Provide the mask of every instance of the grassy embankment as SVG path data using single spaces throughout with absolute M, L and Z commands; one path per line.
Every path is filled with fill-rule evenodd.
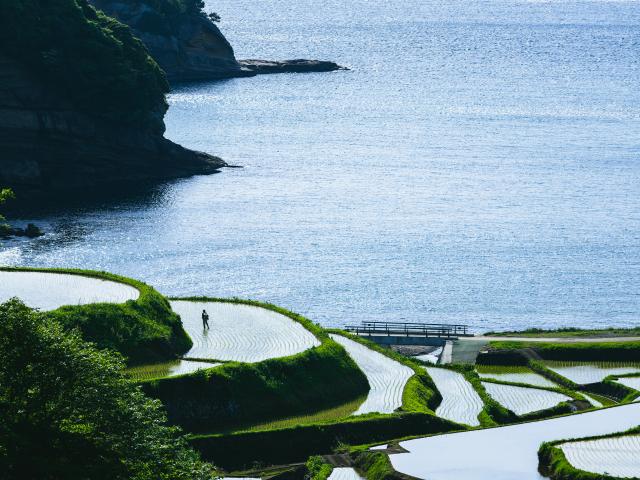
M 291 417 L 320 415 L 341 414 L 347 404 L 351 405 L 363 397 L 369 388 L 366 378 L 357 366 L 340 345 L 333 341 L 323 329 L 304 317 L 274 305 L 250 300 L 193 297 L 179 300 L 226 302 L 257 306 L 282 314 L 301 324 L 318 338 L 321 344 L 294 355 L 251 363 L 227 362 L 217 367 L 179 376 L 141 382 L 144 391 L 149 395 L 162 401 L 167 410 L 170 421 L 181 426 L 191 432 L 225 433 L 249 428 L 255 425 L 276 422 L 292 422 Z
M 546 330 L 535 328 L 528 329 L 520 331 L 509 331 L 495 332 L 491 331 L 484 334 L 488 336 L 515 337 L 550 338 L 572 338 L 589 337 L 593 338 L 602 337 L 627 337 L 640 336 L 640 327 L 626 328 L 611 327 L 602 329 L 593 329 L 571 328 L 569 327 L 550 330 Z
M 570 464 L 561 448 L 558 446 L 564 443 L 575 441 L 584 441 L 611 438 L 616 438 L 629 435 L 636 435 L 640 433 L 640 426 L 630 430 L 610 435 L 598 436 L 566 440 L 560 440 L 552 442 L 543 443 L 538 451 L 539 465 L 539 469 L 542 474 L 554 480 L 619 480 L 619 477 L 615 477 L 610 475 L 588 472 L 576 468 Z
M 108 348 L 119 352 L 124 355 L 129 365 L 173 359 L 189 350 L 192 343 L 182 326 L 179 316 L 172 311 L 167 299 L 151 287 L 139 281 L 109 273 L 87 270 L 8 267 L 0 267 L 1 271 L 12 271 L 54 273 L 78 275 L 122 283 L 135 288 L 141 293 L 136 300 L 130 300 L 122 304 L 103 303 L 63 306 L 53 311 L 45 312 L 46 317 L 54 319 L 68 329 L 76 328 L 80 330 L 84 339 L 94 343 L 100 348 Z
M 546 362 L 558 361 L 581 362 L 605 365 L 611 362 L 618 362 L 640 364 L 640 342 L 566 343 L 551 343 L 499 341 L 490 343 L 489 353 L 478 356 L 478 363 L 484 365 L 505 366 L 509 365 L 520 366 L 526 366 L 564 388 L 573 391 L 583 391 L 589 394 L 594 394 L 623 403 L 630 402 L 640 394 L 636 391 L 613 381 L 616 377 L 610 376 L 599 382 L 583 385 L 579 385 L 548 368 Z
M 465 429 L 461 425 L 436 417 L 433 411 L 441 401 L 441 397 L 431 379 L 419 364 L 403 356 L 372 343 L 341 331 L 329 330 L 333 333 L 340 333 L 413 369 L 416 374 L 408 380 L 403 393 L 403 404 L 400 410 L 392 414 L 370 414 L 327 420 L 320 422 L 306 423 L 303 418 L 297 426 L 290 422 L 275 429 L 266 428 L 262 430 L 252 428 L 226 434 L 204 434 L 191 436 L 191 443 L 206 458 L 228 470 L 245 468 L 253 463 L 268 464 L 278 464 L 301 461 L 312 455 L 332 453 L 339 446 L 345 444 L 356 445 L 387 441 L 403 437 L 445 432 Z

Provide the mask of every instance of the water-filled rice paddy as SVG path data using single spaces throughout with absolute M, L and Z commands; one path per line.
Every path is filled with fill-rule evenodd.
M 436 411 L 436 415 L 456 422 L 473 426 L 481 425 L 477 417 L 484 407 L 484 403 L 472 386 L 460 373 L 454 371 L 441 368 L 429 367 L 425 367 L 435 384 L 442 397 L 442 402 Z
M 355 341 L 340 335 L 329 334 L 335 341 L 342 345 L 366 376 L 371 388 L 366 399 L 354 414 L 356 415 L 374 412 L 385 413 L 391 413 L 402 405 L 402 396 L 404 388 L 409 378 L 415 374 L 412 369 Z
M 517 415 L 523 415 L 551 408 L 562 402 L 572 400 L 568 396 L 555 392 L 539 389 L 483 382 L 483 385 L 490 396 L 505 407 L 513 412 Z
M 296 354 L 320 344 L 319 340 L 299 323 L 281 314 L 261 307 L 224 302 L 171 300 L 172 309 L 181 316 L 185 329 L 195 344 L 185 357 L 231 361 L 254 362 Z M 203 329 L 201 315 L 203 308 L 209 315 L 209 329 Z
M 136 288 L 122 283 L 79 275 L 58 273 L 11 271 L 0 271 L 0 303 L 8 300 L 13 297 L 17 297 L 30 307 L 45 310 L 52 310 L 65 305 L 80 305 L 94 303 L 121 303 L 139 298 L 140 292 Z
M 362 480 L 362 477 L 352 468 L 344 468 L 334 468 L 332 472 L 328 478 L 330 480 Z
M 135 366 L 127 369 L 126 373 L 136 381 L 141 381 L 192 373 L 198 370 L 210 368 L 220 365 L 219 363 L 213 363 L 183 360 L 172 361 L 159 363 L 148 365 Z
M 633 389 L 640 391 L 640 377 L 623 377 L 618 379 L 615 381 L 626 386 Z
M 476 366 L 476 370 L 481 378 L 494 379 L 507 382 L 519 383 L 545 387 L 556 387 L 558 386 L 541 375 L 537 374 L 527 367 L 515 366 L 496 367 L 492 366 Z
M 626 362 L 578 362 L 556 361 L 548 361 L 544 363 L 549 369 L 580 385 L 600 382 L 609 375 L 621 375 L 633 373 L 640 373 L 640 363 Z
M 501 427 L 434 436 L 401 442 L 400 446 L 410 452 L 389 456 L 396 471 L 420 478 L 432 480 L 539 480 L 543 478 L 537 471 L 538 464 L 537 451 L 542 442 L 571 438 L 604 435 L 627 430 L 640 424 L 640 403 L 626 405 L 545 420 Z
M 586 441 L 567 442 L 559 446 L 562 450 L 569 463 L 578 469 L 599 474 L 627 478 L 640 478 L 640 435 L 627 435 L 624 436 Z
M 598 408 L 603 407 L 603 403 L 591 396 L 583 392 L 580 392 L 582 396 L 590 402 L 592 406 L 596 407 Z

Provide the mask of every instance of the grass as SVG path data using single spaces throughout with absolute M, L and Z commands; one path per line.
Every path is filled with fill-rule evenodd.
M 570 328 L 562 328 L 551 330 L 546 330 L 535 328 L 519 331 L 489 332 L 484 334 L 488 336 L 498 336 L 507 337 L 511 336 L 518 337 L 547 338 L 569 338 L 592 337 L 607 337 L 630 336 L 640 336 L 640 327 L 624 328 L 611 327 L 602 329 L 585 329 L 568 327 Z
M 535 351 L 539 356 L 546 360 L 598 361 L 611 361 L 640 362 L 640 342 L 613 342 L 565 343 L 525 342 L 503 341 L 496 341 L 489 344 L 491 351 L 495 351 L 516 352 L 528 349 Z
M 394 469 L 388 456 L 381 452 L 361 451 L 353 454 L 354 462 L 357 468 L 364 473 L 365 478 L 368 480 L 394 480 L 402 478 Z
M 192 373 L 200 369 L 215 368 L 219 364 L 197 361 L 173 360 L 174 361 L 163 362 L 147 365 L 134 366 L 127 369 L 126 373 L 131 377 L 133 381 L 138 382 L 153 380 L 167 377 L 187 374 Z
M 272 430 L 234 433 L 229 435 L 212 434 L 191 436 L 190 442 L 201 454 L 203 458 L 226 470 L 239 470 L 255 463 L 268 464 L 282 464 L 303 461 L 312 455 L 329 454 L 342 444 L 353 445 L 382 442 L 397 438 L 464 430 L 464 427 L 431 414 L 417 413 L 398 413 L 393 415 L 371 414 L 354 417 L 338 421 Z
M 207 301 L 223 301 L 257 306 L 275 311 L 300 323 L 318 338 L 320 345 L 291 356 L 270 359 L 255 363 L 229 362 L 213 369 L 201 370 L 192 374 L 143 382 L 142 387 L 147 394 L 162 401 L 167 411 L 170 422 L 181 426 L 190 432 L 229 432 L 252 425 L 262 425 L 277 421 L 313 415 L 320 411 L 339 409 L 346 404 L 360 399 L 370 388 L 365 376 L 344 349 L 329 337 L 326 331 L 306 318 L 277 306 L 256 301 L 236 299 L 214 299 L 202 297 L 193 297 L 186 300 Z
M 365 395 L 354 400 L 338 406 L 313 413 L 271 421 L 253 425 L 246 429 L 240 428 L 236 431 L 246 432 L 244 431 L 256 431 L 280 429 L 307 425 L 317 423 L 329 422 L 344 419 L 348 417 L 356 411 L 366 398 Z
M 574 439 L 560 440 L 552 442 L 543 443 L 538 452 L 539 464 L 539 469 L 542 474 L 554 480 L 618 480 L 619 477 L 615 477 L 608 475 L 598 474 L 577 469 L 568 462 L 564 453 L 559 445 L 573 441 L 583 441 L 613 438 L 640 433 L 640 426 L 630 430 L 610 435 L 588 437 L 580 439 Z
M 46 316 L 60 322 L 66 329 L 78 328 L 85 340 L 92 342 L 99 348 L 107 348 L 118 351 L 125 356 L 129 365 L 136 365 L 173 359 L 189 350 L 193 344 L 181 325 L 180 317 L 172 311 L 167 299 L 151 287 L 139 281 L 105 272 L 75 269 L 59 269 L 12 267 L 0 267 L 1 271 L 19 271 L 68 274 L 84 276 L 117 282 L 129 285 L 139 290 L 140 294 L 139 298 L 122 304 L 102 303 L 83 305 L 64 306 L 53 311 L 45 312 Z
M 516 365 L 476 365 L 476 369 L 479 373 L 486 374 L 524 374 L 535 373 L 528 366 Z

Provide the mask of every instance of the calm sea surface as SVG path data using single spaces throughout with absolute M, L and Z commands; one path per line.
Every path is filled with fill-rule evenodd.
M 640 1 L 407 0 L 403 1 L 217 0 L 210 5 L 224 19 L 220 25 L 241 58 L 317 58 L 335 60 L 352 70 L 325 74 L 280 75 L 178 86 L 170 97 L 166 136 L 184 145 L 213 153 L 245 168 L 173 182 L 135 194 L 34 213 L 23 219 L 41 223 L 50 234 L 38 240 L 3 243 L 0 264 L 71 266 L 106 270 L 146 280 L 166 294 L 252 297 L 284 305 L 328 326 L 365 320 L 447 321 L 468 322 L 479 330 L 532 327 L 634 325 L 640 322 Z

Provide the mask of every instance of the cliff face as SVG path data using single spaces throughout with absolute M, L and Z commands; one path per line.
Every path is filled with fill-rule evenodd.
M 177 11 L 163 12 L 140 0 L 90 0 L 90 3 L 107 14 L 130 26 L 136 36 L 141 39 L 152 56 L 165 72 L 169 81 L 183 81 L 224 78 L 256 75 L 253 71 L 241 65 L 235 58 L 233 48 L 215 24 L 201 11 Z
M 152 129 L 137 128 L 82 113 L 15 61 L 0 54 L 0 185 L 12 187 L 18 194 L 91 187 L 113 183 L 146 181 L 201 174 L 213 173 L 226 164 L 218 158 L 185 149 L 163 138 L 161 133 Z M 162 122 L 162 110 L 158 120 Z
M 135 35 L 142 40 L 150 53 L 164 71 L 171 82 L 220 79 L 225 78 L 253 76 L 259 74 L 285 73 L 322 72 L 343 69 L 339 65 L 328 61 L 309 60 L 301 59 L 280 61 L 258 60 L 236 60 L 232 47 L 216 25 L 196 6 L 180 11 L 175 8 L 176 3 L 169 4 L 156 0 L 152 6 L 144 0 L 89 0 L 92 5 L 109 15 L 130 26 Z M 190 2 L 183 0 L 183 5 Z
M 196 174 L 212 173 L 225 164 L 218 158 L 185 149 L 165 139 L 163 117 L 167 107 L 165 95 L 169 87 L 163 72 L 127 26 L 94 10 L 85 0 L 23 0 L 0 3 L 0 186 L 13 188 L 17 192 L 38 192 L 171 178 Z

